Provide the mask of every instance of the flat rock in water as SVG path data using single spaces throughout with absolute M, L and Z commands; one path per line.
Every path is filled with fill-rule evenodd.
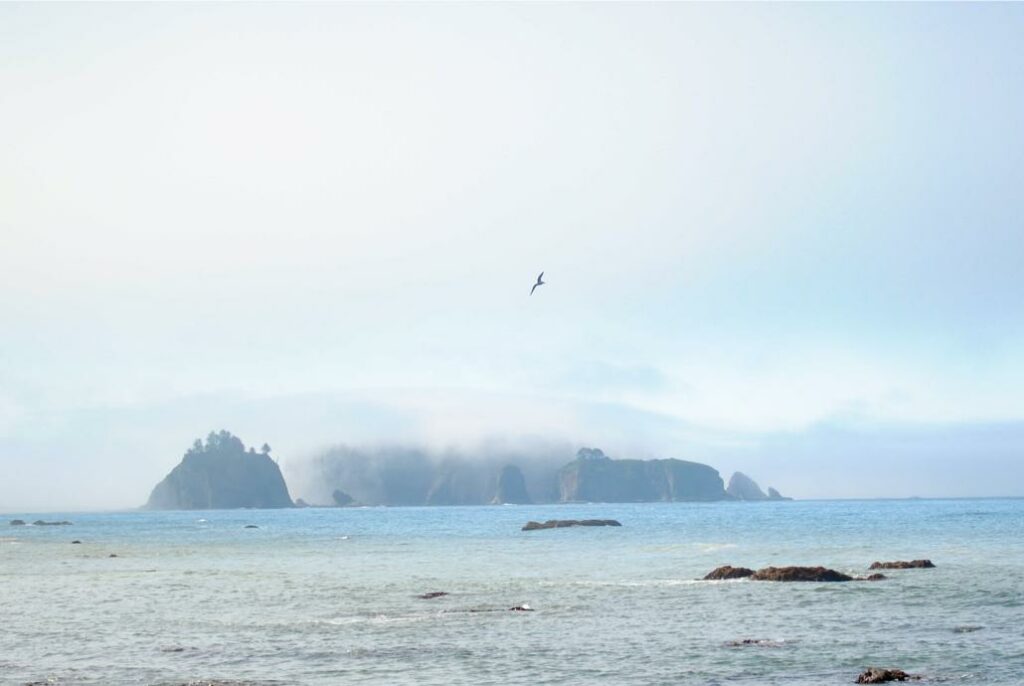
M 926 559 L 921 560 L 881 562 L 877 561 L 872 564 L 869 569 L 905 569 L 928 568 L 934 568 L 935 566 L 930 560 Z
M 790 567 L 769 567 L 758 570 L 749 578 L 753 580 L 787 582 L 841 582 L 854 580 L 851 576 L 823 567 L 802 567 L 792 566 Z
M 548 520 L 542 523 L 540 522 L 530 521 L 522 527 L 522 531 L 528 531 L 541 529 L 562 528 L 581 526 L 606 526 L 621 527 L 621 523 L 615 520 L 607 519 L 590 519 L 586 520 Z
M 35 526 L 61 526 L 70 525 L 73 523 L 69 521 L 54 521 L 50 522 L 42 520 L 37 520 L 32 524 Z
M 440 591 L 436 591 L 434 592 L 429 592 L 419 595 L 418 598 L 423 599 L 434 599 L 450 595 L 448 592 Z
M 733 567 L 730 565 L 725 565 L 715 569 L 704 577 L 703 580 L 725 580 L 749 577 L 755 574 L 753 570 L 746 568 L 738 567 Z
M 869 684 L 886 683 L 896 681 L 902 682 L 922 679 L 917 675 L 912 675 L 898 669 L 888 669 L 869 667 L 866 671 L 859 675 L 855 683 L 860 684 Z

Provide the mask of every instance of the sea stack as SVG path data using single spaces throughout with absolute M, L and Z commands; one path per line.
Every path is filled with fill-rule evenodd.
M 529 504 L 531 500 L 527 491 L 524 477 L 520 469 L 514 465 L 506 465 L 502 469 L 498 477 L 496 493 L 492 501 L 493 504 Z
M 226 431 L 208 435 L 205 445 L 199 439 L 185 454 L 182 460 L 153 490 L 146 507 L 150 509 L 179 509 L 288 508 L 294 506 L 277 463 L 270 456 L 270 446 L 264 445 L 260 454 L 251 448 L 247 451 L 241 440 Z
M 676 459 L 642 460 L 629 459 L 613 460 L 597 449 L 583 448 L 578 451 L 576 460 L 564 466 L 559 473 L 560 501 L 565 502 L 645 502 L 668 501 L 713 501 L 728 499 L 719 473 L 708 465 Z

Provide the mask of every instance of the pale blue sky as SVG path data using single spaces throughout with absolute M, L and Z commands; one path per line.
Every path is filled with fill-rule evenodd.
M 334 442 L 420 441 L 440 446 L 522 435 L 606 446 L 624 455 L 704 458 L 727 476 L 735 467 L 799 496 L 1024 494 L 1024 274 L 1024 49 L 1024 6 L 1013 4 L 641 5 L 0 4 L 0 465 L 0 508 L 134 506 L 198 434 L 225 427 L 254 443 L 271 442 L 288 465 Z M 886 490 L 871 493 L 861 476 L 870 457 Z M 542 268 L 549 284 L 527 296 Z

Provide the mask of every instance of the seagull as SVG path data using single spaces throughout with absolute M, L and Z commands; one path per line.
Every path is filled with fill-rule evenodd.
M 545 283 L 542 278 L 544 274 L 543 270 L 537 278 L 537 282 L 533 286 L 530 293 L 531 297 L 536 288 L 541 285 L 544 285 Z

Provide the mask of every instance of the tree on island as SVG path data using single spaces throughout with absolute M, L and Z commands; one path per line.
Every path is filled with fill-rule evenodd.
M 266 443 L 265 442 L 261 448 L 261 453 L 264 455 L 268 455 L 271 451 L 271 447 Z

